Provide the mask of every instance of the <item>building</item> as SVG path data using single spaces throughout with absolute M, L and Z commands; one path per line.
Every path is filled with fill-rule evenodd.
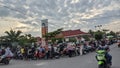
M 41 20 L 42 29 L 41 27 L 42 31 L 41 29 L 42 33 L 42 37 L 44 37 L 48 32 L 48 19 L 43 19 L 45 20 Z
M 62 31 L 62 33 L 64 37 L 64 38 L 75 37 L 86 35 L 88 35 L 88 33 L 84 32 L 79 29 L 75 30 L 72 30 Z
M 55 37 L 58 38 L 63 38 L 67 41 L 71 38 L 76 38 L 78 40 L 79 38 L 80 40 L 82 36 L 86 35 L 90 36 L 91 35 L 87 33 L 82 31 L 79 29 L 75 30 L 71 30 L 63 31 Z

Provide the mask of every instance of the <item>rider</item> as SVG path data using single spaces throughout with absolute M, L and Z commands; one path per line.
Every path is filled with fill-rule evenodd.
M 112 56 L 108 53 L 110 50 L 109 46 L 105 45 L 106 44 L 102 42 L 102 44 L 98 47 L 97 52 L 98 55 L 96 55 L 96 59 L 98 60 L 102 60 L 106 62 L 108 64 L 112 65 Z M 103 57 L 99 59 L 99 57 L 101 57 L 99 54 L 103 55 L 101 56 Z M 98 61 L 98 63 L 99 63 L 99 62 Z
M 106 49 L 105 47 L 106 53 L 106 60 L 108 64 L 112 65 L 112 57 L 109 53 L 110 49 L 108 46 Z
M 12 57 L 13 55 L 13 54 L 10 49 L 9 47 L 5 47 L 7 48 L 3 48 L 2 51 L 0 60 L 1 60 L 6 57 Z
M 3 57 L 4 59 L 5 50 L 4 46 L 3 48 L 2 46 L 0 56 L 0 61 L 1 61 Z

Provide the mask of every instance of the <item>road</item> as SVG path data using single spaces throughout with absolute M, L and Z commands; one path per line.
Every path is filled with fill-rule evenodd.
M 70 58 L 66 57 L 58 59 L 50 60 L 35 60 L 37 61 L 33 60 L 26 61 L 20 60 L 12 60 L 9 65 L 4 65 L 0 64 L 0 68 L 97 68 L 97 62 L 95 58 L 95 52 L 91 52 L 93 53 L 90 53 L 86 55 L 74 57 Z M 111 50 L 110 53 L 113 57 L 113 64 L 112 68 L 120 68 L 120 48 L 117 47 L 115 43 L 114 45 L 111 46 Z

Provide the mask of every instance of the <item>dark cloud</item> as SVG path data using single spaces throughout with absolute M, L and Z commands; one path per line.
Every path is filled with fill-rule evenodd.
M 0 17 L 5 17 L 9 15 L 9 9 L 5 9 L 4 7 L 0 7 Z

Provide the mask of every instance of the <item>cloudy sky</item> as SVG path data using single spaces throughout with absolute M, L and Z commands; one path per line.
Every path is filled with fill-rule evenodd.
M 89 31 L 87 30 L 91 29 L 95 30 L 95 26 L 99 25 L 103 25 L 101 29 L 108 29 L 114 31 L 120 31 L 120 0 L 0 0 L 0 36 L 3 35 L 6 30 L 10 30 L 11 28 L 15 30 L 22 30 L 24 34 L 25 33 L 30 33 L 35 36 L 40 36 L 41 34 L 41 20 L 44 19 L 48 19 L 49 25 L 49 31 L 51 31 L 55 30 L 59 28 L 64 28 L 64 30 L 76 29 L 80 29 L 84 31 Z

